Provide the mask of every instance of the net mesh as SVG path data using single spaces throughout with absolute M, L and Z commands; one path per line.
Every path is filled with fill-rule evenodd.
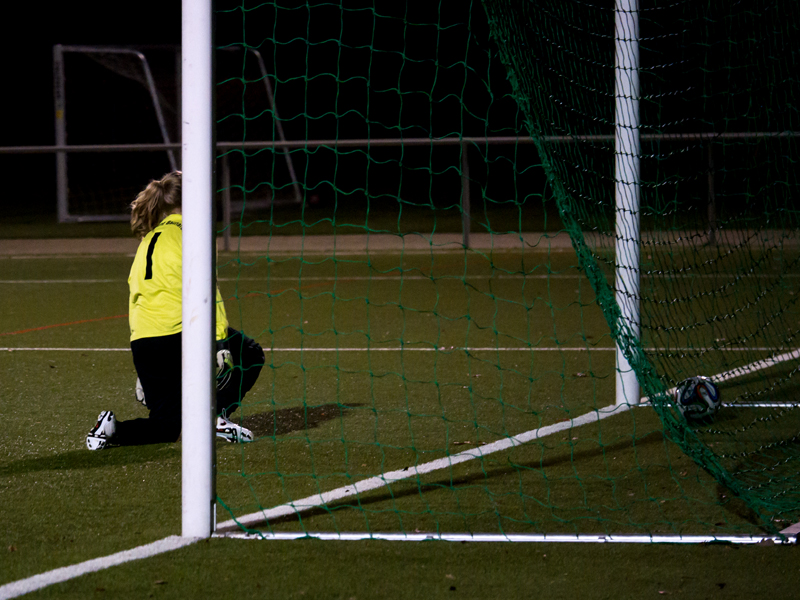
M 614 3 L 444 0 L 388 6 L 384 3 L 284 2 L 218 5 L 217 43 L 246 51 L 219 53 L 228 74 L 218 85 L 218 136 L 232 181 L 223 191 L 234 199 L 231 251 L 219 254 L 219 278 L 232 323 L 260 342 L 268 355 L 259 382 L 234 416 L 257 435 L 256 444 L 218 448 L 218 497 L 230 525 L 261 531 L 644 533 L 773 533 L 798 517 L 798 413 L 794 398 L 798 321 L 796 175 L 795 26 L 795 6 L 746 2 L 723 8 L 696 2 L 671 2 L 641 11 L 641 337 L 634 336 L 615 299 L 614 108 Z M 726 404 L 711 423 L 690 425 L 675 408 L 670 389 L 694 374 L 715 377 Z M 619 342 L 649 401 L 646 408 L 614 407 L 615 343 Z
M 615 283 L 605 266 L 614 266 L 614 202 L 609 167 L 613 145 L 580 140 L 570 145 L 538 144 L 553 179 L 558 203 L 585 269 L 596 289 L 614 337 L 620 341 L 670 435 L 691 456 L 764 515 L 796 514 L 799 487 L 792 473 L 797 470 L 798 447 L 794 373 L 797 369 L 797 214 L 793 201 L 798 186 L 794 164 L 798 111 L 791 101 L 798 84 L 789 71 L 797 27 L 785 18 L 795 7 L 749 2 L 724 7 L 679 2 L 641 11 L 642 160 L 641 217 L 643 224 L 641 305 L 643 318 L 641 344 L 627 337 L 611 296 Z M 547 135 L 609 135 L 613 126 L 613 81 L 605 75 L 614 65 L 614 54 L 608 51 L 614 29 L 614 12 L 566 3 L 488 2 L 484 4 L 531 134 L 540 140 Z M 711 426 L 691 427 L 671 407 L 665 390 L 684 378 L 700 373 L 733 383 L 721 387 L 728 407 Z M 589 244 L 581 244 L 587 230 L 600 233 Z

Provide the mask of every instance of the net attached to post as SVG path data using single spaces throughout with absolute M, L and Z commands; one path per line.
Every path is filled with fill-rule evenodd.
M 219 254 L 219 282 L 232 324 L 263 345 L 267 358 L 259 379 L 232 418 L 255 433 L 254 444 L 218 446 L 219 531 L 243 530 L 265 536 L 313 533 L 416 536 L 535 535 L 756 535 L 778 531 L 798 514 L 798 411 L 794 405 L 797 334 L 797 216 L 794 208 L 797 113 L 791 102 L 797 85 L 788 60 L 775 60 L 779 48 L 791 47 L 793 20 L 736 6 L 721 15 L 698 3 L 673 3 L 641 12 L 641 339 L 621 317 L 615 291 L 614 124 L 614 13 L 612 3 L 487 1 L 349 5 L 345 3 L 217 4 L 217 39 L 220 49 L 252 47 L 262 56 L 270 86 L 252 52 L 218 52 L 218 139 L 231 176 L 231 250 Z M 692 425 L 674 407 L 672 387 L 695 374 L 715 377 L 725 404 L 711 423 Z M 615 345 L 623 346 L 649 407 L 615 406 Z
M 641 44 L 641 279 L 642 341 L 627 336 L 614 299 L 615 233 L 610 158 L 615 146 L 608 141 L 613 129 L 613 90 L 608 72 L 614 68 L 612 9 L 575 2 L 537 3 L 487 0 L 484 5 L 514 92 L 549 175 L 559 209 L 614 336 L 619 341 L 671 439 L 759 514 L 768 529 L 797 519 L 800 497 L 797 393 L 798 345 L 798 234 L 796 154 L 798 125 L 797 78 L 790 74 L 793 54 L 797 51 L 794 4 L 747 2 L 723 7 L 701 2 L 658 3 L 640 10 Z M 674 386 L 682 380 L 697 375 L 711 376 L 719 385 L 725 406 L 711 423 L 690 423 L 675 408 Z M 547 143 L 548 136 L 569 136 L 572 144 Z

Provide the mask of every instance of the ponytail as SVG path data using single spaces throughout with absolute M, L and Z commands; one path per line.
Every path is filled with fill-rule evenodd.
M 166 175 L 161 180 L 152 180 L 143 191 L 139 193 L 130 206 L 131 210 L 131 229 L 138 239 L 142 239 L 168 215 L 172 213 L 176 208 L 181 208 L 181 171 L 175 171 Z

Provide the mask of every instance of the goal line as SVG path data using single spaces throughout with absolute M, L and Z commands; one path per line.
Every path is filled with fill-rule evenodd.
M 305 532 L 215 533 L 212 537 L 252 540 L 268 540 L 281 541 L 311 538 L 320 540 L 347 541 L 373 540 L 394 541 L 494 542 L 583 543 L 645 543 L 696 544 L 711 543 L 757 544 L 761 543 L 792 544 L 798 543 L 798 536 L 794 529 L 790 528 L 774 536 L 742 535 L 738 536 L 688 535 L 630 535 L 556 534 L 465 534 L 356 532 L 350 533 L 328 532 Z

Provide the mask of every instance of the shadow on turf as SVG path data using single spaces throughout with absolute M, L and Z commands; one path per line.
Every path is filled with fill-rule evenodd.
M 252 431 L 256 437 L 273 437 L 314 428 L 325 422 L 344 417 L 346 410 L 357 408 L 364 405 L 358 403 L 346 404 L 329 403 L 317 406 L 305 406 L 286 408 L 273 411 L 245 416 L 242 425 Z
M 319 515 L 329 515 L 339 509 L 353 508 L 358 509 L 371 504 L 389 501 L 395 501 L 408 496 L 419 495 L 426 492 L 435 492 L 444 489 L 453 489 L 472 486 L 477 482 L 516 473 L 523 470 L 541 470 L 569 463 L 600 456 L 618 450 L 630 449 L 630 441 L 624 441 L 617 444 L 608 445 L 590 450 L 573 450 L 567 456 L 534 462 L 524 463 L 516 463 L 509 461 L 506 466 L 498 467 L 457 478 L 450 477 L 410 486 L 406 489 L 401 489 L 400 486 L 410 480 L 398 480 L 394 488 L 382 493 L 373 493 L 369 496 L 361 495 L 355 500 L 343 500 L 305 511 L 270 520 L 270 525 L 289 523 Z M 654 432 L 636 439 L 636 446 L 640 448 L 653 444 L 663 444 L 664 438 L 662 432 Z M 263 522 L 250 525 L 253 530 L 267 524 Z
M 181 448 L 175 444 L 156 444 L 143 446 L 114 447 L 108 451 L 93 452 L 83 449 L 71 451 L 51 456 L 19 460 L 0 467 L 0 476 L 11 476 L 38 471 L 88 469 L 143 463 L 156 460 L 161 461 L 180 458 Z M 343 417 L 346 410 L 362 406 L 362 404 L 343 405 L 330 403 L 324 405 L 309 407 L 295 407 L 277 410 L 273 412 L 249 415 L 244 418 L 244 426 L 250 429 L 258 437 L 272 437 L 316 427 L 325 422 Z
M 302 518 L 306 519 L 316 515 L 328 515 L 338 509 L 361 508 L 370 504 L 383 502 L 389 500 L 395 501 L 403 497 L 417 495 L 427 491 L 434 492 L 447 488 L 452 489 L 471 486 L 478 482 L 495 477 L 500 477 L 524 470 L 541 470 L 557 466 L 566 462 L 586 460 L 614 451 L 630 448 L 630 442 L 626 441 L 591 450 L 573 451 L 568 457 L 545 460 L 540 462 L 514 463 L 510 461 L 506 466 L 496 468 L 457 478 L 444 478 L 411 487 L 405 490 L 397 488 L 370 496 L 359 496 L 356 504 L 351 500 L 344 500 L 303 512 Z M 756 526 L 764 526 L 757 515 L 741 500 L 732 495 L 729 489 L 717 484 L 716 491 L 720 504 L 725 510 Z M 663 433 L 654 432 L 637 439 L 636 444 L 639 449 L 647 445 L 664 443 Z M 294 514 L 269 521 L 271 525 L 297 521 L 300 515 Z M 260 525 L 251 525 L 253 529 Z
M 88 469 L 144 463 L 156 460 L 175 459 L 180 459 L 180 448 L 173 444 L 155 444 L 157 445 L 122 447 L 116 447 L 109 451 L 98 451 L 92 452 L 85 449 L 71 451 L 51 456 L 25 459 L 13 462 L 7 465 L 0 466 L 0 476 L 11 476 L 40 471 L 58 470 L 62 471 L 80 469 Z

